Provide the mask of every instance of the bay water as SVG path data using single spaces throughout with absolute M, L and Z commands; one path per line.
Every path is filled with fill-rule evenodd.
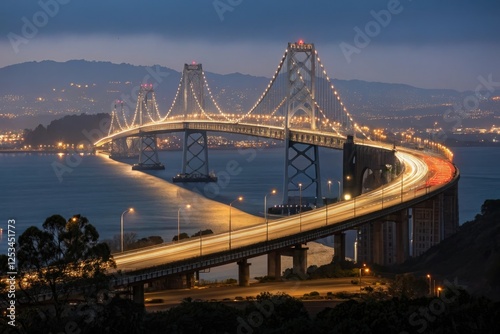
M 276 188 L 279 194 L 267 196 L 268 206 L 281 204 L 284 163 L 284 148 L 245 148 L 209 150 L 210 167 L 219 177 L 218 182 L 209 184 L 172 184 L 172 177 L 181 171 L 182 151 L 159 152 L 160 159 L 167 168 L 163 171 L 140 172 L 131 170 L 130 165 L 133 161 L 118 162 L 101 155 L 90 155 L 78 156 L 37 153 L 0 153 L 0 255 L 7 252 L 7 227 L 9 220 L 16 220 L 16 238 L 28 227 L 34 225 L 40 228 L 45 219 L 54 214 L 59 214 L 68 219 L 77 213 L 85 216 L 98 230 L 103 240 L 120 234 L 120 217 L 123 211 L 130 207 L 135 209 L 134 213 L 127 213 L 124 219 L 126 232 L 135 232 L 139 238 L 155 235 L 161 236 L 166 242 L 176 235 L 179 209 L 197 196 L 202 196 L 210 200 L 195 201 L 191 210 L 197 214 L 186 215 L 182 209 L 183 231 L 192 234 L 200 229 L 211 228 L 216 232 L 223 232 L 226 227 L 225 210 L 218 219 L 210 219 L 210 206 L 217 202 L 228 204 L 240 196 L 244 196 L 244 201 L 232 203 L 234 207 L 250 214 L 262 217 L 264 209 L 264 196 Z M 453 149 L 455 162 L 461 173 L 459 188 L 460 223 L 473 219 L 484 200 L 500 198 L 500 149 L 489 147 L 462 147 Z M 337 196 L 342 164 L 342 151 L 320 149 L 323 195 L 333 198 Z M 313 195 L 304 190 L 304 197 Z M 327 180 L 333 181 L 329 188 Z

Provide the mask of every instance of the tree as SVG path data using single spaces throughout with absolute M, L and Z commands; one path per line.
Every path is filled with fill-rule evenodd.
M 429 288 L 427 281 L 423 278 L 417 278 L 410 274 L 404 274 L 400 275 L 397 275 L 394 281 L 389 285 L 388 290 L 388 294 L 394 297 L 401 298 L 414 299 L 424 297 L 428 294 Z
M 206 230 L 201 230 L 193 234 L 191 237 L 199 237 L 201 232 L 202 237 L 204 235 L 208 235 L 213 234 L 213 231 L 210 229 L 204 229 Z
M 38 303 L 43 296 L 47 296 L 53 307 L 58 320 L 69 296 L 84 290 L 90 294 L 106 284 L 108 278 L 106 274 L 108 269 L 116 266 L 109 249 L 106 244 L 98 242 L 99 235 L 94 226 L 90 224 L 87 218 L 77 215 L 68 220 L 59 215 L 53 215 L 45 220 L 42 230 L 34 226 L 29 227 L 18 239 L 18 270 L 20 274 L 19 287 L 29 301 L 34 304 Z
M 117 235 L 113 235 L 112 239 L 107 239 L 102 241 L 107 244 L 110 249 L 112 253 L 117 253 L 121 251 L 121 235 L 119 234 L 115 234 Z M 133 232 L 126 232 L 123 234 L 124 246 L 124 250 L 127 250 L 134 249 L 133 245 L 137 242 L 137 234 Z
M 176 235 L 172 238 L 172 241 L 177 241 L 178 239 L 178 237 L 180 237 L 179 240 L 188 239 L 189 237 L 190 236 L 186 233 L 181 233 L 180 236 Z

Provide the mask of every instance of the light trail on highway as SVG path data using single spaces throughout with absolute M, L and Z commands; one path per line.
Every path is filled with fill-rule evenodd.
M 118 270 L 125 272 L 139 270 L 183 260 L 230 250 L 243 247 L 265 242 L 268 228 L 269 241 L 320 228 L 337 224 L 352 218 L 381 210 L 424 195 L 442 186 L 447 183 L 428 185 L 429 169 L 421 154 L 401 150 L 395 153 L 404 166 L 404 172 L 391 182 L 377 189 L 365 193 L 350 200 L 328 205 L 328 211 L 325 207 L 268 222 L 268 226 L 264 223 L 229 232 L 203 236 L 155 247 L 114 255 Z M 228 241 L 231 236 L 231 243 Z

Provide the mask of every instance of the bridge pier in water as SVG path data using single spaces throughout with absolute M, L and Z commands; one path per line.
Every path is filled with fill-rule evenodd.
M 109 156 L 112 159 L 117 159 L 137 157 L 139 152 L 138 145 L 138 138 L 134 137 L 124 138 L 114 139 L 111 143 L 110 147 Z
M 138 164 L 133 165 L 132 168 L 134 170 L 163 170 L 165 169 L 164 165 L 160 163 L 158 156 L 157 148 L 156 135 L 154 134 L 142 134 L 140 137 L 140 143 L 139 160 Z
M 185 130 L 184 134 L 182 168 L 182 172 L 173 178 L 173 182 L 217 182 L 217 177 L 209 174 L 208 151 L 207 132 L 199 130 Z
M 285 145 L 285 160 L 284 181 L 283 204 L 291 204 L 300 205 L 300 211 L 303 211 L 303 206 L 308 204 L 308 199 L 303 196 L 303 192 L 312 186 L 315 194 L 314 205 L 320 206 L 322 202 L 321 183 L 319 157 L 318 146 L 314 145 L 309 145 L 291 141 L 287 139 Z M 290 196 L 291 192 L 294 196 Z

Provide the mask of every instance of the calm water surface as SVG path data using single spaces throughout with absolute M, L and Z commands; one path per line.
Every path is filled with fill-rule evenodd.
M 216 232 L 226 225 L 206 218 L 202 215 L 213 202 L 209 201 L 196 201 L 189 191 L 194 191 L 210 199 L 227 204 L 242 195 L 245 201 L 232 204 L 246 212 L 262 216 L 264 195 L 275 187 L 280 194 L 282 186 L 283 148 L 265 149 L 266 150 L 250 149 L 210 150 L 210 168 L 219 175 L 219 182 L 215 184 L 187 185 L 183 189 L 171 183 L 170 179 L 180 171 L 181 152 L 160 152 L 160 158 L 167 170 L 151 172 L 147 174 L 130 170 L 130 166 L 104 157 L 91 155 L 80 157 L 60 156 L 52 154 L 0 154 L 0 226 L 4 229 L 0 244 L 0 253 L 6 253 L 6 231 L 8 219 L 16 219 L 17 237 L 30 225 L 40 226 L 49 215 L 58 214 L 68 218 L 75 214 L 83 214 L 97 227 L 102 239 L 109 238 L 119 233 L 121 213 L 128 207 L 134 207 L 136 212 L 125 216 L 125 232 L 134 232 L 140 237 L 159 235 L 169 241 L 177 232 L 177 211 L 180 204 L 193 202 L 194 213 L 183 214 L 183 229 L 190 234 L 202 228 L 212 227 Z M 459 185 L 460 207 L 460 223 L 470 220 L 479 212 L 482 202 L 489 198 L 500 198 L 500 148 L 456 148 L 454 161 L 461 170 L 461 179 Z M 327 179 L 336 180 L 340 177 L 342 155 L 340 151 L 321 150 L 321 169 L 324 194 L 328 193 Z M 281 203 L 281 194 L 268 197 L 268 205 Z M 330 191 L 332 197 L 337 196 L 337 182 L 333 181 Z M 59 178 L 54 167 L 59 168 Z

